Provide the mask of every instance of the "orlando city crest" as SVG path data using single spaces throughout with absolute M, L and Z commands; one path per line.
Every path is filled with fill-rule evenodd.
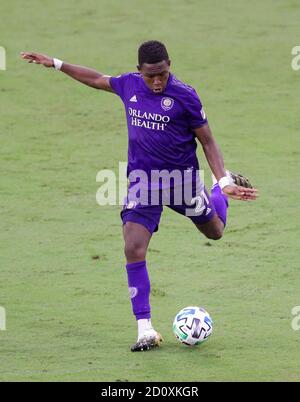
M 167 97 L 163 97 L 161 101 L 161 106 L 165 111 L 169 110 L 173 107 L 174 103 L 174 100 L 171 98 Z

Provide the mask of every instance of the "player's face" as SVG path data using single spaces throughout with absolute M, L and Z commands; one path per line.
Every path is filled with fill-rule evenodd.
M 158 63 L 151 64 L 143 63 L 141 67 L 138 67 L 139 71 L 142 75 L 144 81 L 151 91 L 158 94 L 164 91 L 165 87 L 166 87 L 169 76 L 170 65 L 170 61 L 165 60 Z

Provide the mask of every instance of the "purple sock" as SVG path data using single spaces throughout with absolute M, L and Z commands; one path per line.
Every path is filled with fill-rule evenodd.
M 228 203 L 228 197 L 224 194 L 222 193 L 221 189 L 218 184 L 215 184 L 212 188 L 211 190 L 210 199 L 215 208 L 217 214 L 224 224 L 224 226 L 226 226 L 226 222 Z
M 132 263 L 126 265 L 127 274 L 128 278 L 128 284 L 132 307 L 133 312 L 137 319 L 147 319 L 151 318 L 150 309 L 151 311 L 149 299 L 150 295 L 150 282 L 148 274 L 145 260 L 140 262 Z

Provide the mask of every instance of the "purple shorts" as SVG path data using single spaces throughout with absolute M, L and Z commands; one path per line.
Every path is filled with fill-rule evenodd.
M 164 206 L 167 206 L 176 212 L 189 218 L 194 224 L 203 224 L 209 222 L 215 214 L 215 209 L 205 188 L 200 182 L 192 182 L 187 191 L 180 187 L 161 190 L 144 191 L 143 194 L 132 194 L 129 186 L 128 194 L 125 200 L 123 208 L 121 212 L 121 218 L 124 224 L 127 222 L 133 222 L 143 225 L 151 234 L 158 230 L 160 219 Z

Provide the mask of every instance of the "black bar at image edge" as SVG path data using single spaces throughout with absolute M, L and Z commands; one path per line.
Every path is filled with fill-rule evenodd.
M 1 388 L 4 395 L 4 388 L 8 388 L 6 394 L 10 396 L 9 400 L 13 397 L 24 400 L 27 396 L 32 401 L 42 401 L 47 398 L 49 400 L 56 400 L 62 397 L 68 400 L 75 399 L 73 400 L 95 401 L 114 399 L 133 400 L 149 398 L 161 398 L 165 399 L 176 398 L 202 399 L 207 393 L 215 392 L 215 386 L 231 385 L 236 386 L 230 382 L 162 382 L 137 382 L 117 381 L 115 382 L 79 382 L 75 383 L 69 382 L 19 382 L 16 386 L 11 382 L 1 384 Z M 256 391 L 255 383 L 245 383 L 248 392 L 254 396 L 254 391 Z M 272 387 L 277 384 L 272 382 Z M 64 396 L 62 394 L 63 390 Z

